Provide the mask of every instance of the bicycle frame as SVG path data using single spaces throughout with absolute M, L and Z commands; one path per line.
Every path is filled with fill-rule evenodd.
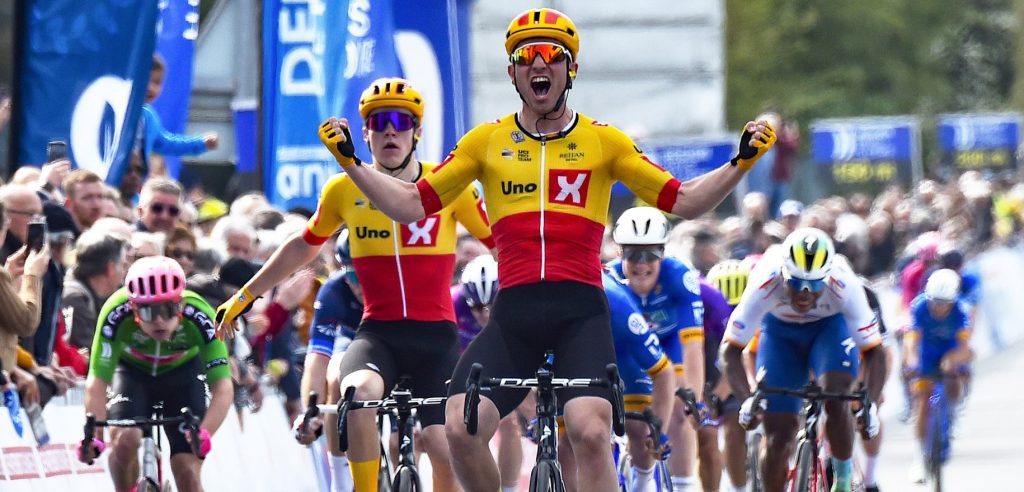
M 552 370 L 553 356 L 549 351 L 544 362 L 538 369 L 534 378 L 481 378 L 483 367 L 479 362 L 473 364 L 466 382 L 466 395 L 464 409 L 464 422 L 470 435 L 476 435 L 480 389 L 505 388 L 535 388 L 537 392 L 537 416 L 539 437 L 538 441 L 536 463 L 531 475 L 530 490 L 548 490 L 550 486 L 556 492 L 565 491 L 557 456 L 557 430 L 556 417 L 557 401 L 555 393 L 556 389 L 596 387 L 608 388 L 612 389 L 613 429 L 616 435 L 622 436 L 625 431 L 621 381 L 616 364 L 608 364 L 606 368 L 607 378 L 555 378 Z
M 92 446 L 92 439 L 95 435 L 95 429 L 105 427 L 138 428 L 143 432 L 143 457 L 140 469 L 141 473 L 140 482 L 144 481 L 158 491 L 163 481 L 162 468 L 160 456 L 161 448 L 158 435 L 154 438 L 154 427 L 170 424 L 181 424 L 187 427 L 194 437 L 199 435 L 199 418 L 187 407 L 181 408 L 181 415 L 167 418 L 162 417 L 162 406 L 153 406 L 153 417 L 146 419 L 131 419 L 97 420 L 94 415 L 90 413 L 86 414 L 86 422 L 83 429 L 82 454 L 87 455 L 91 454 Z M 190 443 L 193 453 L 199 457 L 199 444 L 197 439 L 193 439 Z M 88 464 L 93 464 L 91 459 Z
M 924 459 L 926 470 L 931 480 L 934 492 L 942 492 L 942 467 L 948 459 L 950 448 L 949 432 L 951 423 L 951 416 L 948 399 L 946 393 L 944 377 L 934 378 L 933 388 L 929 400 L 929 421 L 927 427 L 926 441 L 927 443 Z

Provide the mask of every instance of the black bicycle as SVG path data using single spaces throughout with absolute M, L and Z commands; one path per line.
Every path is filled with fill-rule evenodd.
M 851 394 L 827 392 L 813 380 L 799 390 L 768 387 L 758 383 L 753 408 L 760 408 L 761 401 L 770 394 L 803 398 L 805 402 L 803 408 L 804 426 L 798 437 L 797 460 L 794 468 L 789 473 L 787 490 L 798 492 L 823 492 L 828 491 L 830 478 L 826 472 L 826 464 L 820 452 L 821 440 L 818 429 L 820 416 L 825 400 L 858 401 L 864 409 L 869 408 L 870 401 L 863 386 Z M 754 466 L 753 471 L 759 475 L 750 478 L 751 483 L 762 484 L 759 467 Z
M 81 445 L 82 456 L 92 456 L 92 440 L 95 435 L 96 428 L 108 427 L 139 428 L 143 434 L 143 456 L 138 487 L 139 492 L 159 492 L 164 490 L 164 481 L 160 456 L 161 452 L 161 441 L 159 433 L 154 433 L 153 427 L 169 424 L 179 424 L 183 430 L 188 430 L 194 438 L 189 441 L 193 454 L 200 457 L 199 442 L 198 436 L 199 432 L 200 420 L 187 406 L 181 409 L 180 415 L 172 417 L 163 417 L 161 404 L 153 405 L 153 413 L 151 418 L 120 419 L 112 420 L 97 420 L 94 414 L 87 413 L 84 428 L 84 438 Z M 94 460 L 89 459 L 87 464 L 92 465 Z
M 379 487 L 381 491 L 416 492 L 422 490 L 421 480 L 415 463 L 414 432 L 416 422 L 415 409 L 424 406 L 445 404 L 447 397 L 413 398 L 410 388 L 410 377 L 402 376 L 388 398 L 380 400 L 354 400 L 355 387 L 348 387 L 338 405 L 316 405 L 317 396 L 314 392 L 310 394 L 306 413 L 302 423 L 302 431 L 306 432 L 310 420 L 321 413 L 334 413 L 338 415 L 337 428 L 340 449 L 344 452 L 348 449 L 347 430 L 347 412 L 351 410 L 366 409 L 376 409 L 378 417 L 378 431 L 382 432 L 382 416 L 387 415 L 396 420 L 399 434 L 399 456 L 398 465 L 392 477 L 387 453 L 382 443 Z
M 529 491 L 534 492 L 564 492 L 565 488 L 557 456 L 556 389 L 593 387 L 608 388 L 612 391 L 613 432 L 621 437 L 625 432 L 622 382 L 616 364 L 606 365 L 606 378 L 555 378 L 553 372 L 553 355 L 549 352 L 544 363 L 536 372 L 536 378 L 481 378 L 483 367 L 480 363 L 473 363 L 467 380 L 464 413 L 464 422 L 470 435 L 475 435 L 478 427 L 478 407 L 480 399 L 480 391 L 499 387 L 524 389 L 537 388 L 537 423 L 538 443 L 536 463 L 531 473 Z

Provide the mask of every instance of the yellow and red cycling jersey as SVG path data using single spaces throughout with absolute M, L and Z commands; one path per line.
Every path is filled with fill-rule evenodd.
M 621 181 L 642 199 L 668 212 L 675 202 L 680 184 L 670 173 L 649 160 L 628 136 L 613 127 L 577 113 L 572 124 L 565 131 L 543 137 L 532 136 L 521 127 L 515 114 L 478 126 L 465 135 L 447 158 L 417 183 L 425 213 L 431 214 L 454 201 L 468 184 L 477 179 L 481 180 L 498 252 L 499 276 L 503 287 L 546 281 L 576 281 L 602 287 L 599 250 L 605 227 L 611 188 L 615 181 Z
M 456 244 L 456 221 L 463 224 L 467 230 L 490 248 L 493 243 L 486 213 L 478 193 L 472 186 L 464 186 L 460 192 L 453 194 L 450 206 L 430 212 L 425 218 L 407 225 L 395 222 L 373 206 L 346 173 L 331 178 L 323 188 L 316 213 L 309 221 L 303 236 L 309 244 L 322 244 L 345 223 L 350 231 L 349 239 L 353 264 L 364 294 L 364 318 L 384 321 L 406 319 L 426 321 L 455 320 L 449 288 L 454 269 Z M 420 179 L 437 164 L 422 163 Z

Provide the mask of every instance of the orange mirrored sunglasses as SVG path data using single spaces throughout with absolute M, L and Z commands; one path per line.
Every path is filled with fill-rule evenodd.
M 531 43 L 517 48 L 510 56 L 510 61 L 514 64 L 524 66 L 532 65 L 537 56 L 540 56 L 543 61 L 547 64 L 557 63 L 566 60 L 569 55 L 566 49 L 561 45 L 550 43 Z

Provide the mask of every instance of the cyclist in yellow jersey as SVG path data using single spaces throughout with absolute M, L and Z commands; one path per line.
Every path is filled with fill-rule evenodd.
M 373 172 L 357 162 L 347 120 L 331 118 L 320 126 L 320 138 L 354 182 L 381 211 L 402 222 L 415 222 L 452 202 L 470 182 L 478 179 L 482 182 L 497 247 L 501 287 L 489 323 L 465 351 L 451 379 L 445 424 L 456 473 L 466 490 L 498 490 L 499 474 L 487 446 L 501 416 L 511 412 L 525 395 L 515 391 L 493 392 L 481 399 L 478 434 L 470 436 L 462 422 L 465 380 L 472 362 L 484 364 L 483 376 L 530 376 L 543 361 L 545 350 L 555 350 L 555 374 L 567 377 L 598 377 L 614 358 L 607 303 L 602 290 L 599 250 L 612 184 L 619 179 L 645 201 L 683 217 L 695 218 L 716 206 L 775 141 L 775 131 L 763 121 L 746 123 L 736 157 L 716 170 L 683 183 L 649 160 L 627 136 L 613 127 L 571 110 L 566 97 L 576 75 L 580 38 L 574 23 L 564 14 L 552 9 L 531 9 L 515 17 L 506 32 L 505 47 L 510 60 L 507 72 L 523 103 L 520 112 L 480 125 L 465 135 L 443 163 L 414 185 Z M 588 472 L 579 476 L 579 489 L 591 491 L 614 490 L 616 483 L 610 448 L 611 406 L 605 391 L 573 389 L 559 395 L 579 468 Z
M 231 333 L 230 326 L 252 301 L 316 255 L 322 243 L 344 224 L 348 225 L 352 262 L 364 295 L 363 319 L 353 340 L 336 368 L 341 384 L 328 389 L 335 402 L 349 385 L 356 387 L 356 400 L 380 399 L 386 395 L 402 375 L 412 376 L 411 393 L 419 398 L 446 395 L 445 383 L 459 357 L 454 312 L 448 288 L 455 262 L 456 220 L 488 246 L 493 245 L 486 215 L 476 190 L 467 183 L 448 205 L 407 224 L 397 223 L 378 210 L 353 182 L 349 173 L 332 177 L 322 190 L 318 209 L 303 232 L 288 239 L 246 286 L 218 309 L 217 319 L 221 333 Z M 404 79 L 388 78 L 375 81 L 361 94 L 360 112 L 365 121 L 363 136 L 373 156 L 373 172 L 411 185 L 435 167 L 414 158 L 423 114 L 423 96 Z M 375 409 L 351 411 L 348 418 L 348 460 L 357 492 L 377 491 L 379 448 Z M 417 413 L 423 429 L 423 445 L 433 465 L 435 491 L 458 489 L 449 464 L 448 446 L 443 433 L 444 412 L 438 407 L 424 407 Z M 297 436 L 305 444 L 314 439 L 309 434 Z

